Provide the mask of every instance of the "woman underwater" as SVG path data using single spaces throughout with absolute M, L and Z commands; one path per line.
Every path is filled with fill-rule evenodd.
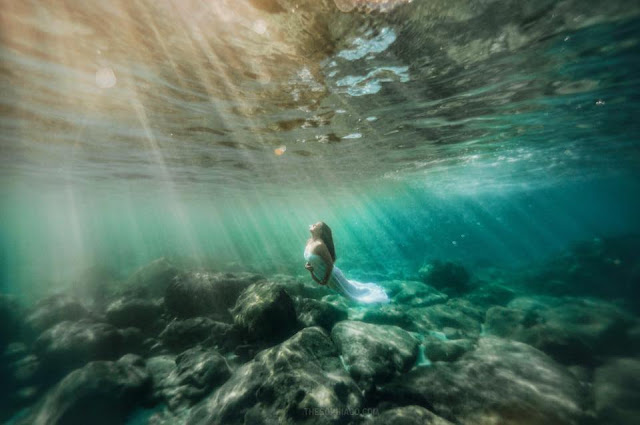
M 383 289 L 374 283 L 363 283 L 352 280 L 348 280 L 343 274 L 339 268 L 334 265 L 336 258 L 332 234 L 331 230 L 328 225 L 323 222 L 317 222 L 309 227 L 311 236 L 306 245 L 304 253 L 305 260 L 307 260 L 305 267 L 310 273 L 313 280 L 319 284 L 328 286 L 342 295 L 352 300 L 363 303 L 385 303 L 389 302 L 389 298 Z

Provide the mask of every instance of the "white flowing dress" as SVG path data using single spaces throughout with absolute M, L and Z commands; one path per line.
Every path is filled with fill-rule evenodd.
M 363 283 L 353 280 L 347 279 L 339 268 L 334 265 L 330 278 L 327 285 L 332 289 L 344 296 L 352 300 L 363 303 L 389 303 L 389 298 L 382 287 L 374 283 Z M 326 269 L 326 264 L 322 258 L 316 254 L 313 254 L 305 248 L 304 256 L 305 260 L 309 262 L 314 269 L 314 273 L 320 280 L 324 277 Z

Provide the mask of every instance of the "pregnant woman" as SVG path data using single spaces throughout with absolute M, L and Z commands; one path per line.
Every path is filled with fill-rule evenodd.
M 339 268 L 334 265 L 336 259 L 335 250 L 331 229 L 323 222 L 319 222 L 310 226 L 311 237 L 307 242 L 305 249 L 304 255 L 306 262 L 305 267 L 310 273 L 313 280 L 319 284 L 328 286 L 342 295 L 352 300 L 363 303 L 384 303 L 389 302 L 389 298 L 381 287 L 373 283 L 363 283 L 352 280 L 348 280 L 343 274 Z

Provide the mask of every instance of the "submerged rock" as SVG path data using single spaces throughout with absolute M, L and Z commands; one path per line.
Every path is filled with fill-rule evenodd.
M 233 337 L 233 327 L 229 324 L 215 321 L 206 317 L 195 317 L 190 319 L 180 320 L 175 320 L 169 323 L 159 336 L 164 345 L 173 351 L 179 352 L 199 344 L 207 345 L 216 345 L 225 346 L 228 339 Z
M 420 406 L 412 406 L 407 406 L 391 409 L 384 412 L 379 415 L 372 417 L 369 421 L 365 422 L 365 425 L 454 425 L 447 420 Z
M 34 351 L 42 361 L 47 370 L 56 373 L 73 369 L 93 360 L 108 360 L 117 358 L 122 352 L 122 335 L 114 326 L 103 323 L 97 323 L 86 320 L 76 322 L 66 321 L 59 323 L 41 334 L 34 343 Z
M 187 350 L 176 357 L 176 379 L 180 384 L 193 386 L 198 388 L 205 389 L 214 387 L 222 383 L 230 376 L 231 372 L 224 357 L 215 350 L 206 350 L 200 347 L 197 347 Z
M 438 304 L 427 307 L 411 307 L 407 308 L 400 305 L 383 306 L 377 311 L 367 311 L 362 320 L 366 322 L 397 325 L 411 332 L 416 332 L 424 335 L 435 332 L 443 334 L 449 339 L 469 338 L 474 339 L 478 337 L 482 331 L 483 311 L 478 309 L 463 299 L 457 298 L 450 300 L 443 304 Z
M 219 386 L 223 383 L 230 377 L 231 373 L 226 361 L 218 352 L 213 350 L 205 351 L 199 348 L 194 348 L 179 355 L 176 359 L 177 366 L 174 372 L 169 376 L 168 380 L 177 384 L 175 388 L 170 394 L 169 405 L 174 406 L 178 404 L 186 402 L 190 405 L 198 401 L 206 395 L 213 389 Z
M 298 299 L 295 303 L 298 320 L 303 327 L 320 326 L 330 332 L 335 323 L 347 319 L 348 314 L 346 310 L 336 306 L 327 302 L 311 299 L 304 298 Z
M 144 333 L 139 329 L 135 327 L 129 327 L 118 330 L 122 338 L 121 348 L 122 353 L 128 353 L 142 355 L 146 355 L 148 352 L 149 346 L 145 345 L 145 341 Z
M 7 347 L 3 350 L 2 357 L 3 362 L 11 362 L 21 358 L 28 353 L 28 348 L 24 343 L 20 342 L 15 342 L 5 346 Z
M 178 317 L 185 318 L 200 316 L 209 316 L 217 320 L 229 322 L 231 318 L 229 311 L 234 305 L 240 293 L 253 283 L 262 278 L 258 275 L 250 274 L 242 274 L 198 272 L 190 272 L 177 275 L 165 291 L 165 305 L 168 311 Z
M 301 422 L 319 424 L 333 424 L 348 418 L 341 414 L 346 409 L 355 409 L 360 407 L 362 400 L 358 387 L 343 368 L 334 345 L 326 332 L 318 327 L 309 327 L 302 330 L 281 344 L 261 352 L 253 360 L 236 370 L 228 381 L 219 388 L 199 407 L 194 410 L 186 424 L 191 425 L 261 423 L 286 423 Z
M 447 338 L 451 339 L 470 338 L 477 338 L 480 334 L 482 329 L 480 320 L 481 313 L 468 304 L 462 303 L 457 300 L 453 299 L 444 304 L 440 304 L 424 308 L 413 308 L 406 311 L 412 319 L 412 331 L 423 333 L 427 333 L 431 331 L 437 331 L 445 334 Z
M 466 295 L 465 298 L 467 300 L 477 307 L 481 307 L 485 309 L 494 306 L 501 305 L 505 305 L 517 296 L 516 295 L 515 291 L 501 285 L 490 283 L 481 283 L 471 292 Z
M 36 384 L 41 370 L 41 363 L 38 357 L 33 354 L 25 353 L 25 355 L 11 363 L 10 364 L 10 370 L 12 371 L 11 382 L 17 387 L 24 387 L 30 385 Z
M 41 363 L 37 357 L 28 351 L 27 347 L 22 343 L 12 343 L 5 350 L 0 359 L 0 421 L 6 420 L 15 411 L 35 401 L 36 397 L 40 395 L 41 387 L 40 376 L 41 378 Z
M 640 358 L 617 358 L 609 361 L 595 371 L 594 377 L 593 388 L 597 418 L 600 423 L 615 424 L 631 424 L 636 423 L 640 417 Z
M 431 362 L 442 361 L 452 362 L 456 360 L 466 353 L 475 348 L 475 341 L 467 339 L 448 340 L 431 337 L 424 342 L 425 350 L 425 354 Z
M 19 339 L 21 336 L 22 321 L 23 313 L 21 308 L 17 301 L 14 297 L 0 293 L 0 352 L 4 351 L 8 344 Z
M 385 287 L 390 289 L 390 295 L 396 303 L 410 307 L 425 307 L 446 302 L 448 298 L 447 295 L 431 286 L 422 282 L 412 281 L 392 281 L 386 283 Z
M 418 404 L 451 421 L 463 425 L 492 424 L 516 425 L 579 424 L 584 418 L 584 396 L 581 385 L 567 370 L 540 351 L 528 345 L 493 337 L 479 339 L 477 349 L 462 356 L 458 361 L 449 363 L 440 362 L 428 367 L 420 367 L 382 387 L 378 395 L 382 401 L 400 404 Z
M 389 305 L 375 306 L 375 308 L 369 309 L 363 314 L 362 321 L 364 322 L 383 325 L 394 325 L 409 330 L 413 330 L 415 322 L 411 315 L 407 313 L 407 309 L 405 306 L 394 304 Z
M 63 321 L 76 321 L 89 316 L 88 310 L 77 300 L 65 295 L 54 295 L 43 299 L 38 302 L 31 313 L 26 317 L 26 324 L 36 335 Z
M 153 397 L 153 401 L 158 403 L 165 402 L 164 391 L 167 388 L 171 388 L 171 386 L 167 379 L 176 368 L 175 355 L 162 354 L 148 358 L 145 363 L 146 369 L 150 375 Z
M 137 269 L 127 280 L 127 288 L 141 297 L 146 297 L 153 298 L 162 297 L 165 293 L 166 289 L 181 271 L 176 267 L 167 259 L 163 257 L 155 260 Z
M 117 361 L 96 361 L 72 372 L 53 388 L 49 392 L 35 412 L 23 421 L 23 425 L 83 425 L 87 423 L 98 425 L 109 425 L 119 423 L 124 423 L 127 416 L 135 407 L 144 404 L 149 392 L 151 381 L 141 358 L 132 355 L 128 355 Z
M 171 410 L 176 410 L 191 406 L 228 379 L 231 373 L 225 359 L 216 350 L 206 350 L 200 347 L 196 347 L 182 353 L 174 358 L 170 356 L 159 356 L 147 361 L 147 367 L 151 372 L 155 396 L 165 401 Z
M 334 326 L 331 336 L 342 355 L 349 372 L 356 382 L 364 389 L 370 388 L 374 384 L 382 383 L 414 366 L 418 353 L 418 341 L 406 331 L 396 326 L 377 325 L 354 321 L 343 321 Z
M 357 303 L 339 294 L 338 295 L 335 291 L 331 294 L 323 297 L 321 301 L 331 304 L 340 309 L 348 311 L 349 316 L 351 316 L 354 307 L 358 307 Z
M 294 333 L 298 328 L 297 317 L 293 301 L 286 291 L 280 286 L 271 282 L 259 282 L 248 287 L 240 296 L 232 312 L 234 322 L 250 339 L 257 340 L 278 342 Z
M 466 269 L 461 265 L 451 262 L 445 262 L 437 260 L 425 265 L 419 270 L 419 274 L 423 282 L 435 288 L 452 296 L 462 295 L 470 290 L 470 276 Z
M 474 320 L 479 323 L 483 322 L 485 317 L 486 309 L 478 306 L 465 298 L 459 297 L 457 298 L 453 298 L 447 301 L 446 305 L 439 306 L 439 309 L 448 309 L 452 311 L 457 311 Z M 439 310 L 434 308 L 433 310 Z
M 616 306 L 605 301 L 575 298 L 527 297 L 522 297 L 514 300 L 505 307 L 493 307 L 487 311 L 485 329 L 487 333 L 528 343 L 550 355 L 562 363 L 591 365 L 597 362 L 599 357 L 626 352 L 629 348 L 628 329 L 634 322 L 631 316 Z
M 332 294 L 332 290 L 325 286 L 319 285 L 313 282 L 310 277 L 306 279 L 297 279 L 290 276 L 280 274 L 276 274 L 271 279 L 283 287 L 291 297 L 296 297 L 320 300 L 325 296 Z
M 108 322 L 120 328 L 135 327 L 142 329 L 148 329 L 156 325 L 162 311 L 161 307 L 155 302 L 150 300 L 135 298 L 122 298 L 109 305 L 106 311 L 106 318 Z
M 626 303 L 637 312 L 640 312 L 640 237 L 636 235 L 607 238 L 597 238 L 575 244 L 570 249 L 535 268 L 530 268 L 523 277 L 524 283 L 532 288 L 537 292 L 555 295 L 594 296 L 621 300 Z

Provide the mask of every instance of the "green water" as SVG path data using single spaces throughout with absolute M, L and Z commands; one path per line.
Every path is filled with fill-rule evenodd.
M 509 263 L 547 255 L 575 240 L 637 231 L 638 101 L 636 6 L 602 2 L 474 4 L 418 1 L 381 14 L 343 13 L 329 2 L 292 4 L 288 13 L 266 2 L 245 2 L 232 7 L 164 4 L 44 6 L 6 9 L 10 25 L 3 34 L 2 199 L 2 288 L 13 293 L 38 293 L 77 278 L 89 267 L 108 269 L 119 278 L 155 257 L 170 256 L 190 263 L 252 268 L 265 272 L 298 272 L 306 225 L 322 218 L 336 228 L 341 260 L 351 267 L 411 275 L 427 257 L 449 256 Z M 108 22 L 123 29 L 116 33 Z
M 286 192 L 269 198 L 257 194 L 246 199 L 220 198 L 214 195 L 188 199 L 168 196 L 159 189 L 156 194 L 62 192 L 50 192 L 43 194 L 11 193 L 3 212 L 4 279 L 5 290 L 18 295 L 38 295 L 86 278 L 100 269 L 119 280 L 125 278 L 138 267 L 162 256 L 189 267 L 236 271 L 248 270 L 270 275 L 280 273 L 304 275 L 302 254 L 309 224 L 321 219 L 333 226 L 340 266 L 356 278 L 379 276 L 412 278 L 424 262 L 434 259 L 449 259 L 463 262 L 468 267 L 491 265 L 510 268 L 545 258 L 565 249 L 575 241 L 638 232 L 638 185 L 632 180 L 608 179 L 569 184 L 560 182 L 554 188 L 520 189 L 458 193 L 428 192 L 397 183 L 350 191 L 321 191 L 290 196 Z

